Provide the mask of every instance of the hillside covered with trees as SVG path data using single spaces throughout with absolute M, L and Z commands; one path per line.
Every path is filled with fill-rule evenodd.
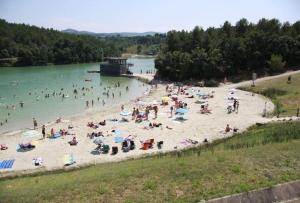
M 271 74 L 284 71 L 286 67 L 295 67 L 300 65 L 300 20 L 293 24 L 285 23 L 281 23 L 276 19 L 267 20 L 262 18 L 257 24 L 250 23 L 245 19 L 241 19 L 233 26 L 227 21 L 219 28 L 209 28 L 205 30 L 197 26 L 191 32 L 183 31 L 168 31 L 166 39 L 166 45 L 157 58 L 155 63 L 159 76 L 166 79 L 176 80 L 201 79 L 222 79 L 225 77 L 238 79 L 238 77 L 243 78 L 250 77 L 252 72 L 260 74 Z
M 161 34 L 157 33 L 153 35 L 141 36 L 137 36 L 127 37 L 117 36 L 97 37 L 100 40 L 112 43 L 114 43 L 115 47 L 123 53 L 137 54 L 150 55 L 157 55 L 161 49 L 161 48 L 165 42 L 166 36 L 165 34 Z
M 0 20 L 0 57 L 3 65 L 13 65 L 22 66 L 37 65 L 45 65 L 48 63 L 60 64 L 77 63 L 100 61 L 102 56 L 102 48 L 104 56 L 115 55 L 120 55 L 121 53 L 110 43 L 100 41 L 93 37 L 87 36 L 81 36 L 63 33 L 52 29 L 47 29 L 21 24 L 8 23 L 4 20 Z M 15 62 L 12 64 L 11 61 Z
M 39 28 L 39 27 L 22 24 L 9 23 L 4 20 L 0 19 L 0 66 L 24 66 L 54 64 L 59 64 L 82 63 L 102 61 L 102 57 L 113 56 L 118 56 L 127 51 L 130 47 L 134 47 L 131 52 L 135 52 L 139 54 L 157 54 L 160 48 L 159 46 L 165 37 L 165 34 L 157 34 L 154 36 L 142 36 L 128 37 L 114 36 L 102 37 L 65 33 L 51 29 Z

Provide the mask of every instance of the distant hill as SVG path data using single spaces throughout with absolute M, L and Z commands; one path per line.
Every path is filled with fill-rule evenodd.
M 159 34 L 161 33 L 155 32 L 151 32 L 153 31 L 138 33 L 140 32 L 124 32 L 106 33 L 98 33 L 86 31 L 80 31 L 73 29 L 64 29 L 66 30 L 62 30 L 61 32 L 73 34 L 80 35 L 86 35 L 100 37 L 110 37 L 114 36 L 127 37 L 146 36 L 149 36 L 147 35 L 153 36 L 158 33 Z
M 105 56 L 120 56 L 122 52 L 121 48 L 131 45 L 131 44 L 128 45 L 124 43 L 117 47 L 113 40 L 110 41 L 106 40 L 100 40 L 92 36 L 82 35 L 77 36 L 50 29 L 40 28 L 36 26 L 32 26 L 23 24 L 10 23 L 3 19 L 0 19 L 0 66 L 23 66 L 42 65 L 46 65 L 50 63 L 57 64 L 84 63 L 101 61 Z

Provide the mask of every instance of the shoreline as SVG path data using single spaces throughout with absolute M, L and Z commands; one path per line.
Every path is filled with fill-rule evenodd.
M 86 109 L 85 111 L 68 116 L 62 117 L 62 123 L 68 123 L 76 120 L 79 118 L 86 116 L 90 116 L 96 114 L 101 114 L 101 113 L 106 115 L 106 113 L 104 113 L 108 110 L 104 110 L 107 108 L 102 109 L 96 108 L 92 109 Z M 0 137 L 2 138 L 6 136 L 13 136 L 19 133 L 22 133 L 26 131 L 27 130 L 32 130 L 34 129 L 27 126 L 23 128 L 14 130 L 10 130 L 3 132 L 0 133 Z M 123 102 L 117 102 L 117 103 L 112 105 L 113 109 L 118 108 L 119 108 L 119 106 L 123 104 L 124 105 L 129 104 L 131 101 L 136 100 L 145 96 L 144 93 L 146 92 L 143 92 L 143 94 L 141 96 L 132 98 L 130 100 Z M 54 120 L 50 121 L 48 121 L 44 123 L 36 128 L 37 130 L 41 130 L 43 124 L 45 127 L 49 127 L 56 124 L 56 121 Z M 135 79 L 137 78 L 133 78 L 131 79 Z M 139 80 L 142 82 L 144 81 Z
M 101 107 L 95 107 L 90 109 L 86 109 L 82 112 L 80 112 L 73 114 L 65 116 L 62 116 L 62 119 L 66 121 L 71 120 L 75 120 L 79 117 L 87 116 L 87 115 L 99 113 L 106 111 L 107 106 Z M 151 89 L 150 83 L 153 80 L 154 74 L 134 74 L 132 75 L 123 75 L 120 77 L 126 77 L 128 78 L 137 80 L 150 86 L 146 89 Z M 27 130 L 33 130 L 32 126 L 26 126 L 24 127 L 10 130 L 6 130 L 2 132 L 0 132 L 0 137 L 2 138 L 5 136 L 13 136 L 19 133 L 23 133 Z M 126 101 L 119 101 L 115 103 L 112 107 L 116 108 L 118 106 L 125 105 L 129 103 L 134 100 L 136 100 L 145 96 L 145 90 L 140 96 L 134 97 Z M 48 120 L 50 121 L 42 122 L 42 124 L 36 129 L 40 130 L 43 124 L 47 127 L 52 125 L 56 123 L 56 120 Z
M 162 122 L 164 126 L 168 125 L 174 128 L 173 130 L 163 129 L 155 129 L 145 130 L 141 129 L 144 123 L 140 124 L 136 124 L 131 121 L 128 123 L 113 123 L 109 122 L 107 126 L 95 131 L 99 131 L 107 132 L 113 129 L 119 128 L 125 131 L 125 135 L 136 135 L 139 140 L 144 140 L 154 137 L 155 141 L 164 140 L 164 146 L 162 150 L 155 149 L 151 149 L 147 151 L 139 150 L 139 143 L 136 138 L 137 149 L 126 153 L 120 152 L 114 156 L 109 154 L 105 155 L 92 155 L 88 152 L 96 146 L 86 137 L 86 133 L 94 130 L 87 128 L 86 125 L 87 121 L 92 121 L 117 117 L 120 118 L 120 109 L 116 106 L 110 109 L 106 109 L 105 111 L 88 113 L 84 116 L 80 116 L 68 123 L 54 123 L 53 126 L 57 129 L 64 127 L 69 124 L 74 124 L 78 130 L 75 136 L 79 138 L 79 146 L 71 147 L 65 142 L 70 140 L 72 136 L 68 136 L 53 140 L 47 138 L 38 142 L 40 142 L 36 149 L 24 153 L 16 152 L 13 145 L 9 145 L 9 155 L 3 156 L 7 150 L 0 154 L 0 159 L 11 158 L 15 158 L 16 162 L 13 169 L 1 170 L 0 177 L 16 175 L 20 175 L 51 171 L 68 170 L 79 168 L 102 163 L 110 163 L 146 157 L 158 154 L 181 150 L 190 147 L 194 147 L 199 145 L 192 145 L 187 146 L 178 144 L 180 140 L 185 137 L 199 141 L 200 145 L 204 138 L 208 138 L 209 142 L 218 139 L 222 139 L 233 135 L 231 134 L 221 134 L 219 131 L 224 128 L 227 122 L 234 127 L 238 127 L 240 132 L 245 130 L 250 126 L 258 122 L 269 122 L 273 119 L 261 117 L 262 107 L 267 100 L 268 104 L 268 111 L 272 110 L 274 106 L 269 99 L 258 95 L 252 97 L 249 92 L 237 90 L 239 96 L 241 100 L 241 113 L 237 114 L 226 114 L 224 111 L 224 98 L 230 88 L 240 86 L 248 80 L 237 84 L 230 84 L 214 88 L 197 88 L 207 92 L 212 91 L 216 92 L 216 98 L 208 100 L 213 111 L 212 115 L 202 115 L 196 112 L 189 112 L 188 122 L 178 123 L 167 117 L 169 109 L 159 106 L 159 114 L 158 119 L 152 121 Z M 165 85 L 158 84 L 158 89 L 153 88 L 154 90 L 147 95 L 143 95 L 140 99 L 150 101 L 161 98 L 165 93 Z M 66 167 L 62 165 L 61 158 L 56 156 L 71 152 L 74 153 L 77 161 L 75 165 Z M 31 159 L 37 155 L 42 156 L 45 161 L 45 165 L 39 169 L 31 165 Z M 181 95 L 182 99 L 187 100 L 190 110 L 199 107 L 199 105 Z M 12 143 L 17 143 L 19 135 L 7 137 L 2 140 Z M 124 104 L 126 109 L 130 111 L 135 104 L 130 100 Z M 103 138 L 110 146 L 117 145 L 111 139 L 113 136 Z M 44 150 L 46 146 L 55 149 L 55 153 L 53 156 L 53 150 Z M 151 122 L 154 115 L 150 114 Z M 195 126 L 195 121 L 200 124 Z M 292 73 L 290 72 L 283 75 L 284 76 Z

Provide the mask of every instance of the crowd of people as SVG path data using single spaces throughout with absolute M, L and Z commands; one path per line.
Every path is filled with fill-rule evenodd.
M 70 99 L 72 97 L 69 95 L 73 94 L 73 99 L 77 100 L 86 97 L 90 97 L 99 93 L 95 92 L 102 88 L 102 95 L 96 96 L 92 99 L 85 101 L 85 108 L 95 107 L 93 106 L 101 102 L 102 106 L 104 107 L 106 103 L 106 100 L 110 98 L 114 99 L 116 94 L 122 97 L 123 86 L 122 88 L 120 81 L 118 81 L 112 85 L 102 86 L 102 83 L 99 84 L 100 88 L 94 88 L 94 86 L 81 86 L 80 88 L 78 84 L 72 84 L 72 91 L 66 89 L 62 87 L 57 90 L 51 90 L 47 88 L 44 89 L 39 92 L 35 91 L 34 92 L 30 91 L 26 94 L 32 98 L 37 101 L 42 101 L 42 96 L 46 99 L 55 98 L 61 98 L 61 102 L 68 98 Z M 18 104 L 7 104 L 3 106 L 7 111 L 7 114 L 2 121 L 0 119 L 0 127 L 6 125 L 11 120 L 14 113 L 18 108 L 26 108 L 25 102 L 21 100 Z M 125 86 L 125 92 L 127 93 L 129 90 L 129 86 Z M 18 98 L 18 95 L 13 95 L 13 99 Z M 36 127 L 34 125 L 34 130 Z M 100 98 L 102 99 L 100 102 Z M 29 101 L 26 102 L 29 103 Z M 86 80 L 89 81 L 91 80 Z

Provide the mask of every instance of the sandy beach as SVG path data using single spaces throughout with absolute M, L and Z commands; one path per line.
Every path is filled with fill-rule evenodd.
M 73 135 L 68 135 L 53 139 L 40 139 L 35 142 L 36 148 L 30 151 L 24 152 L 17 152 L 16 147 L 22 140 L 21 132 L 14 135 L 1 135 L 1 140 L 0 144 L 6 144 L 9 149 L 0 151 L 0 160 L 15 159 L 14 166 L 10 169 L 0 170 L 0 176 L 5 176 L 16 172 L 21 173 L 29 173 L 42 170 L 52 170 L 56 169 L 76 167 L 84 165 L 117 161 L 134 158 L 153 153 L 177 150 L 193 146 L 193 144 L 186 143 L 184 139 L 191 139 L 197 141 L 201 144 L 205 138 L 209 141 L 226 137 L 232 135 L 232 132 L 224 133 L 224 129 L 228 123 L 231 128 L 238 128 L 239 133 L 255 123 L 263 123 L 271 121 L 271 119 L 262 117 L 265 104 L 267 101 L 267 111 L 272 111 L 274 107 L 273 103 L 268 99 L 260 95 L 252 95 L 252 93 L 234 89 L 234 94 L 239 100 L 239 109 L 238 113 L 227 113 L 228 96 L 230 91 L 239 86 L 247 84 L 247 81 L 237 84 L 222 85 L 216 88 L 198 87 L 190 87 L 185 91 L 192 92 L 213 93 L 214 97 L 206 99 L 211 110 L 211 114 L 200 114 L 200 108 L 201 104 L 197 103 L 198 97 L 192 98 L 187 98 L 187 95 L 179 94 L 178 99 L 186 103 L 189 111 L 184 116 L 185 120 L 181 121 L 175 120 L 175 116 L 170 117 L 170 106 L 175 103 L 170 101 L 166 106 L 158 105 L 158 116 L 155 120 L 154 112 L 150 110 L 149 121 L 144 121 L 140 123 L 136 123 L 128 116 L 129 122 L 119 122 L 123 116 L 120 115 L 121 107 L 107 107 L 106 111 L 88 113 L 84 116 L 76 117 L 57 123 L 46 126 L 46 134 L 50 134 L 50 129 L 54 128 L 56 132 L 60 129 L 68 129 L 69 124 L 75 127 L 68 132 L 75 133 L 78 143 L 76 146 L 69 146 L 68 141 L 72 140 Z M 90 152 L 97 147 L 93 140 L 87 137 L 87 133 L 102 131 L 104 135 L 102 139 L 104 143 L 113 146 L 118 146 L 119 151 L 116 155 L 106 154 L 95 155 Z M 111 130 L 120 130 L 122 138 L 132 135 L 136 145 L 135 149 L 125 153 L 121 151 L 121 143 L 114 143 L 115 134 Z M 159 84 L 156 89 L 154 86 L 149 95 L 146 95 L 140 99 L 145 102 L 151 102 L 155 100 L 160 103 L 162 97 L 167 95 L 166 89 L 166 85 Z M 140 149 L 142 140 L 154 139 L 155 143 L 153 148 L 146 150 Z M 73 154 L 76 162 L 70 166 L 64 166 L 64 154 Z M 106 126 L 101 126 L 97 129 L 93 129 L 87 126 L 88 122 L 98 123 L 106 119 Z M 131 112 L 136 103 L 133 101 L 124 104 L 125 111 Z M 43 160 L 42 166 L 34 166 L 32 159 L 40 156 Z M 162 123 L 161 127 L 148 128 L 149 122 Z M 156 145 L 157 141 L 163 141 L 162 149 L 158 149 Z M 118 119 L 118 121 L 110 121 L 110 119 Z M 41 127 L 37 130 L 41 133 Z

